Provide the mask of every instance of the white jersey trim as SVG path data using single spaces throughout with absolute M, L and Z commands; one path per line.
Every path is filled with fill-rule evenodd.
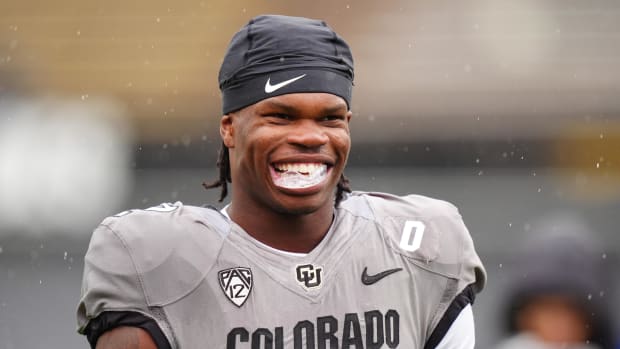
M 473 349 L 475 345 L 475 331 L 474 318 L 471 304 L 469 304 L 463 308 L 442 339 L 436 348 L 437 349 Z

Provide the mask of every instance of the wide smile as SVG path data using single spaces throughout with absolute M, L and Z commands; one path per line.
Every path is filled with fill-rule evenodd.
M 332 167 L 325 163 L 310 162 L 306 163 L 294 162 L 281 162 L 271 164 L 270 171 L 273 183 L 278 187 L 291 190 L 311 188 L 320 185 L 326 180 Z

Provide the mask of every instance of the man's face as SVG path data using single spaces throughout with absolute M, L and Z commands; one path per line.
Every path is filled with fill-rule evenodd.
M 252 205 L 256 208 L 264 208 L 287 214 L 308 214 L 328 205 L 333 206 L 335 188 L 344 169 L 350 148 L 349 122 L 351 115 L 344 100 L 340 97 L 325 93 L 297 93 L 273 97 L 259 102 L 222 118 L 221 132 L 225 145 L 229 148 L 234 200 L 236 205 Z

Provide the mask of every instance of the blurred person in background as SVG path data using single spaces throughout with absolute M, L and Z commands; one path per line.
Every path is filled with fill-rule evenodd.
M 532 233 L 515 252 L 511 273 L 511 283 L 504 313 L 506 329 L 510 336 L 497 345 L 497 349 L 614 349 L 613 327 L 608 309 L 612 301 L 606 296 L 612 294 L 608 280 L 608 271 L 605 264 L 606 254 L 596 240 L 595 234 L 573 215 L 563 213 L 546 217 L 533 225 Z
M 220 70 L 220 86 L 223 97 L 223 115 L 219 124 L 223 143 L 219 164 L 220 180 L 206 187 L 220 187 L 222 200 L 227 195 L 227 182 L 232 184 L 232 201 L 223 211 L 174 203 L 143 210 L 131 210 L 106 219 L 94 232 L 86 257 L 81 300 L 78 311 L 79 329 L 96 349 L 131 348 L 278 348 L 474 348 L 474 333 L 472 303 L 485 284 L 485 271 L 457 208 L 449 203 L 417 195 L 397 196 L 384 193 L 352 192 L 343 173 L 350 149 L 351 94 L 353 82 L 353 59 L 348 45 L 322 21 L 287 16 L 260 16 L 253 19 L 234 36 Z

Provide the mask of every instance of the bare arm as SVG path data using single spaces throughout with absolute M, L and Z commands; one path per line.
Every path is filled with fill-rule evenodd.
M 157 349 L 156 345 L 152 339 L 149 333 L 142 329 L 137 327 L 119 327 L 103 333 L 97 342 L 96 349 Z

